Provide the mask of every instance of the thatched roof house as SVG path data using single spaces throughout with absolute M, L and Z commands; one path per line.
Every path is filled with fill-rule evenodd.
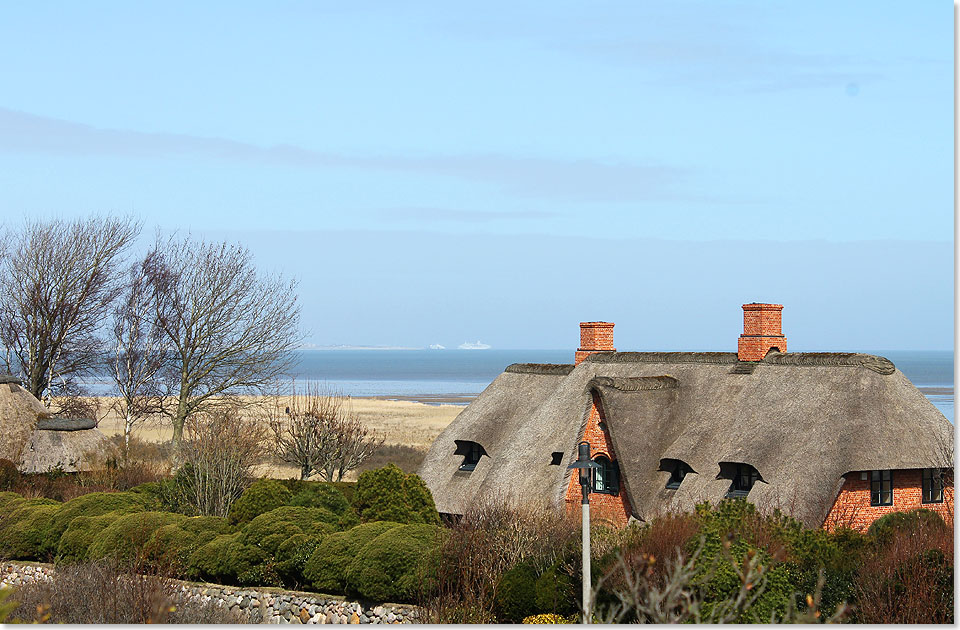
M 743 495 L 756 504 L 780 507 L 812 526 L 831 519 L 859 527 L 889 509 L 902 509 L 920 501 L 923 471 L 952 467 L 953 426 L 888 359 L 852 353 L 788 353 L 779 325 L 780 305 L 744 305 L 746 329 L 738 352 L 615 352 L 611 324 L 592 321 L 581 325 L 581 346 L 574 365 L 515 364 L 508 367 L 434 442 L 420 470 L 441 513 L 461 514 L 484 496 L 572 506 L 579 504 L 579 485 L 566 467 L 576 459 L 577 443 L 587 439 L 602 468 L 590 500 L 602 517 L 621 524 L 632 518 L 644 520 L 669 509 L 691 510 L 697 502 Z M 776 321 L 751 322 L 757 306 L 776 310 Z M 937 499 L 936 488 L 925 488 L 928 498 Z M 947 491 L 952 516 L 952 487 Z
M 53 417 L 48 409 L 35 397 L 21 386 L 20 379 L 4 374 L 0 379 L 0 457 L 19 463 L 18 468 L 25 473 L 40 473 L 58 469 L 68 472 L 75 472 L 92 468 L 103 453 L 109 452 L 112 448 L 107 437 L 97 429 L 94 420 Z

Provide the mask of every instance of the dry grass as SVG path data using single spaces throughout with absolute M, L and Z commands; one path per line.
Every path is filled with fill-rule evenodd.
M 464 407 L 453 405 L 437 405 L 408 401 L 361 398 L 350 398 L 351 407 L 365 426 L 385 436 L 385 443 L 371 461 L 378 462 L 373 466 L 365 465 L 361 469 L 345 476 L 345 480 L 353 481 L 362 470 L 393 462 L 407 472 L 415 471 L 429 447 L 440 433 L 452 422 Z M 152 444 L 162 451 L 167 448 L 163 446 L 173 438 L 171 424 L 158 418 L 150 418 L 134 430 L 134 435 L 141 444 L 140 448 Z M 299 477 L 299 468 L 276 461 L 259 465 L 254 471 L 256 475 L 283 478 Z M 123 420 L 114 411 L 110 411 L 98 426 L 108 436 L 123 435 Z M 99 402 L 102 409 L 110 409 L 113 399 L 104 399 Z M 246 397 L 243 402 L 251 404 L 263 399 L 258 397 Z M 257 415 L 252 408 L 242 412 L 250 417 Z
M 93 624 L 125 624 L 170 623 L 198 624 L 221 623 L 237 624 L 248 622 L 245 618 L 210 603 L 204 604 L 175 595 L 175 587 L 170 580 L 158 575 L 144 575 L 136 570 L 141 567 L 120 565 L 115 561 L 108 560 L 94 563 L 59 566 L 51 582 L 40 582 L 17 587 L 11 598 L 18 604 L 10 616 L 11 620 L 38 623 Z

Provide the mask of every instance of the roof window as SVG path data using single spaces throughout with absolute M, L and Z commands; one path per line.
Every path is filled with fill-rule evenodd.
M 660 462 L 660 471 L 670 472 L 670 476 L 665 486 L 666 489 L 678 489 L 687 473 L 696 473 L 688 464 L 678 459 L 663 458 Z
M 477 442 L 462 440 L 455 440 L 456 448 L 454 454 L 464 456 L 464 459 L 459 468 L 460 471 L 473 471 L 481 458 L 487 454 L 481 445 Z
M 757 481 L 764 481 L 755 467 L 745 463 L 735 462 L 720 462 L 720 472 L 717 479 L 731 479 L 731 484 L 724 498 L 746 498 L 750 491 Z
M 555 465 L 559 466 L 562 462 L 563 452 L 553 452 L 552 454 L 551 465 Z

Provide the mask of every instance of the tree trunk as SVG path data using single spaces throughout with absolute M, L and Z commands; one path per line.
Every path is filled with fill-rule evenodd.
M 307 480 L 311 473 L 311 466 L 308 464 L 301 464 L 301 480 Z

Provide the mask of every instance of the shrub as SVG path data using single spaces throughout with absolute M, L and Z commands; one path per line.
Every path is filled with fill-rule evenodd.
M 56 551 L 56 564 L 68 564 L 87 561 L 89 548 L 100 534 L 112 523 L 124 514 L 120 512 L 111 512 L 97 516 L 77 516 L 72 519 L 66 530 L 59 538 Z
M 546 613 L 553 613 L 561 615 L 569 615 L 574 614 L 578 611 L 576 589 L 580 583 L 563 571 L 562 567 L 557 563 L 549 568 L 535 580 L 535 600 L 537 612 Z
M 220 535 L 196 550 L 190 555 L 187 565 L 187 575 L 192 578 L 198 578 L 224 584 L 238 584 L 242 585 L 256 583 L 255 570 L 268 560 L 267 554 L 260 548 L 252 545 L 244 544 L 241 539 L 243 533 L 237 533 Z
M 325 483 L 312 483 L 308 482 L 295 492 L 289 502 L 290 505 L 302 507 L 317 507 L 324 508 L 337 515 L 341 515 L 352 508 L 342 492 L 331 484 Z
M 7 459 L 0 458 L 0 491 L 9 491 L 16 485 L 19 480 L 20 474 L 18 469 L 15 463 Z
M 26 500 L 23 496 L 15 492 L 0 492 L 0 510 L 7 511 L 13 508 L 15 504 L 21 503 Z
M 882 545 L 888 544 L 896 532 L 915 532 L 922 529 L 932 530 L 948 528 L 937 512 L 923 508 L 919 508 L 905 512 L 892 512 L 874 521 L 870 526 L 867 532 L 868 536 L 872 537 L 877 544 Z
M 88 549 L 88 559 L 93 560 L 111 557 L 126 561 L 147 557 L 145 552 L 146 546 L 156 530 L 166 525 L 177 524 L 187 519 L 183 515 L 166 512 L 138 512 L 121 516 L 104 529 Z
M 437 525 L 413 524 L 393 528 L 383 533 L 365 545 L 350 565 L 347 572 L 348 591 L 354 591 L 361 596 L 372 600 L 402 602 L 411 601 L 420 589 L 430 590 L 424 583 L 436 578 L 429 574 L 429 569 L 435 565 L 441 530 Z
M 0 518 L 0 556 L 12 559 L 47 559 L 40 555 L 45 539 L 45 532 L 51 518 L 61 505 L 60 503 L 49 499 L 31 499 L 15 504 L 13 508 Z
M 317 536 L 332 533 L 336 528 L 337 516 L 323 508 L 311 508 L 291 506 L 283 506 L 253 518 L 243 529 L 243 543 L 261 547 L 267 554 L 274 555 L 281 544 L 288 539 L 299 534 Z
M 303 572 L 304 580 L 312 585 L 313 589 L 319 592 L 334 594 L 343 594 L 346 589 L 346 574 L 351 562 L 360 552 L 364 546 L 388 530 L 398 527 L 398 523 L 379 521 L 359 525 L 347 531 L 328 535 L 321 541 L 304 565 Z
M 504 622 L 519 623 L 525 618 L 537 613 L 538 609 L 536 601 L 536 587 L 537 575 L 533 566 L 528 563 L 520 563 L 504 573 L 499 583 L 494 601 L 495 609 L 498 619 Z
M 405 474 L 396 466 L 392 464 L 382 468 L 362 473 L 357 482 L 355 506 L 362 521 L 372 521 L 383 520 L 404 523 L 420 523 L 439 524 L 439 517 L 432 496 L 422 479 L 414 474 Z
M 248 522 L 260 515 L 287 504 L 291 498 L 291 493 L 281 482 L 271 479 L 259 479 L 247 488 L 233 505 L 229 513 L 229 519 L 232 524 Z
M 44 551 L 56 552 L 61 535 L 68 529 L 72 520 L 78 516 L 93 517 L 113 512 L 120 513 L 129 513 L 146 510 L 148 501 L 141 495 L 130 492 L 113 493 L 101 492 L 94 492 L 74 498 L 64 503 L 51 519 L 45 535 Z
M 278 576 L 284 585 L 297 590 L 304 585 L 303 571 L 307 562 L 323 539 L 319 536 L 308 536 L 304 534 L 296 534 L 283 542 L 278 546 L 275 555 L 275 569 Z

